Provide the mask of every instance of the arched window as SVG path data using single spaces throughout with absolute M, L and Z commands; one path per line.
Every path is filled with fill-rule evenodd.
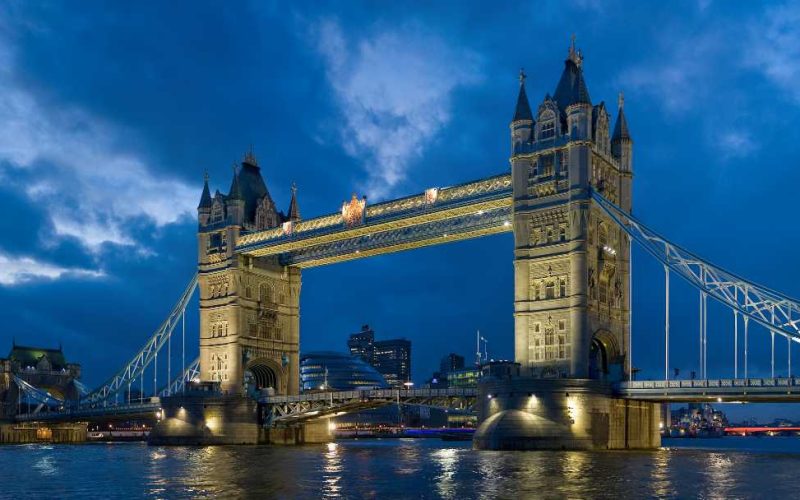
M 552 139 L 555 135 L 555 115 L 552 110 L 548 110 L 540 114 L 539 125 L 539 132 L 538 139 L 541 140 Z
M 551 280 L 546 283 L 545 288 L 545 298 L 547 299 L 551 299 L 555 298 L 555 285 L 554 281 Z
M 561 278 L 560 280 L 559 278 L 559 296 L 561 297 L 565 297 L 566 295 L 566 280 L 565 278 Z

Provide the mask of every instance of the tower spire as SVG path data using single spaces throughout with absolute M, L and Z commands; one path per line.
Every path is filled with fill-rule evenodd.
M 241 200 L 243 199 L 239 183 L 239 178 L 237 171 L 237 166 L 235 162 L 232 164 L 233 176 L 230 192 L 228 196 L 229 199 L 237 200 Z
M 612 141 L 631 140 L 631 139 L 624 111 L 624 96 L 623 92 L 619 92 L 618 97 L 618 114 L 614 130 L 612 137 Z
M 297 190 L 296 184 L 293 181 L 291 191 L 292 192 L 289 210 L 288 211 L 288 219 L 291 221 L 295 221 L 300 220 L 300 215 L 296 196 Z
M 212 205 L 212 199 L 211 197 L 208 183 L 209 179 L 209 175 L 207 169 L 204 174 L 204 185 L 202 193 L 200 202 L 197 209 L 210 208 Z
M 254 166 L 258 166 L 258 163 L 256 157 L 254 153 L 253 145 L 251 144 L 249 148 L 249 149 L 245 155 L 243 163 L 248 164 Z
M 571 36 L 571 43 L 569 49 L 569 53 L 568 58 L 580 68 L 582 64 L 582 54 L 580 50 L 576 49 L 576 45 L 575 43 L 576 39 L 576 35 L 573 33 Z
M 527 120 L 532 122 L 533 118 L 525 88 L 525 81 L 527 76 L 521 67 L 519 74 L 519 79 L 520 85 L 517 103 L 516 106 L 514 118 L 512 119 L 512 123 L 514 122 Z

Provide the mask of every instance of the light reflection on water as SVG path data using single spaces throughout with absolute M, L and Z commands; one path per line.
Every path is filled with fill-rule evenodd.
M 316 446 L 288 447 L 148 447 L 140 443 L 48 446 L 32 445 L 0 447 L 0 461 L 14 467 L 0 467 L 0 481 L 3 485 L 1 496 L 24 498 L 80 498 L 101 496 L 107 498 L 217 498 L 250 496 L 290 498 L 453 498 L 542 497 L 546 498 L 649 497 L 668 498 L 795 497 L 800 487 L 796 472 L 800 465 L 800 438 L 754 439 L 726 438 L 717 442 L 701 440 L 672 443 L 669 448 L 644 452 L 510 452 L 472 451 L 469 443 L 398 439 L 347 441 Z

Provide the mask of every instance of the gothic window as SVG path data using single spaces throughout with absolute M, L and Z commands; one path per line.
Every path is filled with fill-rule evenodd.
M 546 231 L 547 229 L 547 242 L 551 242 L 555 240 L 554 233 L 554 229 L 552 225 L 548 225 Z
M 221 203 L 217 199 L 214 203 L 212 207 L 211 222 L 214 223 L 222 222 L 224 218 L 224 211 Z
M 565 278 L 561 278 L 560 280 L 559 278 L 559 296 L 561 297 L 565 297 L 566 295 L 566 280 Z
M 566 357 L 565 344 L 565 336 L 563 335 L 558 335 L 558 358 L 561 359 L 565 359 Z
M 564 319 L 558 321 L 558 329 L 561 333 L 562 332 L 566 330 L 566 320 L 562 320 Z
M 534 282 L 534 294 L 535 300 L 540 300 L 541 298 L 541 284 L 540 282 L 536 282 L 535 284 Z
M 555 298 L 555 283 L 552 281 L 548 281 L 545 286 L 545 299 L 551 299 Z
M 601 278 L 599 285 L 599 301 L 602 303 L 607 303 L 608 299 L 608 291 L 609 285 L 607 279 Z
M 545 338 L 546 354 L 545 359 L 553 359 L 555 354 L 554 350 L 555 346 L 554 330 L 551 324 L 545 330 Z
M 555 122 L 554 118 L 551 113 L 547 113 L 546 117 L 548 117 L 547 121 L 543 122 L 541 125 L 539 140 L 544 140 L 549 139 L 554 137 L 555 133 Z
M 227 233 L 226 231 L 222 231 L 221 234 L 221 246 L 224 247 L 227 245 Z
M 559 227 L 559 241 L 565 241 L 566 239 L 566 224 L 560 224 Z
M 265 284 L 261 284 L 259 288 L 259 299 L 262 304 L 273 303 L 273 293 L 272 289 L 269 285 Z
M 562 175 L 566 176 L 568 172 L 568 158 L 569 160 L 568 154 L 566 150 L 565 150 L 560 153 L 560 171 Z
M 533 329 L 534 333 L 538 333 L 537 334 L 541 332 L 541 323 L 539 322 L 535 322 L 533 326 Z
M 245 288 L 245 294 L 246 298 L 251 298 L 252 296 L 252 290 L 249 286 Z

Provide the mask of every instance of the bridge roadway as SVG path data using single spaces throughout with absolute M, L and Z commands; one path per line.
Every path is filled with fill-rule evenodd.
M 155 419 L 161 408 L 160 399 L 156 397 L 152 397 L 140 402 L 125 404 L 113 404 L 105 406 L 99 405 L 95 407 L 65 407 L 58 411 L 43 411 L 36 413 L 29 413 L 19 414 L 15 416 L 16 421 L 23 422 L 72 422 L 102 420 L 143 419 Z
M 631 381 L 616 384 L 617 395 L 626 399 L 661 402 L 800 402 L 800 379 L 793 377 L 788 378 L 770 378 L 679 380 Z
M 477 395 L 477 388 L 450 388 L 446 389 L 392 389 L 322 392 L 290 396 L 263 396 L 257 399 L 263 411 L 262 417 L 267 425 L 288 424 L 313 419 L 330 417 L 395 404 L 426 406 L 467 413 L 474 411 Z M 668 403 L 689 402 L 800 402 L 800 378 L 775 378 L 629 381 L 616 384 L 614 390 L 617 396 L 625 399 Z M 60 411 L 20 414 L 15 417 L 18 422 L 63 422 L 108 419 L 155 418 L 160 408 L 160 398 L 154 397 L 138 403 L 89 407 L 64 408 Z
M 266 425 L 287 424 L 318 418 L 332 417 L 393 404 L 399 404 L 434 407 L 450 411 L 473 412 L 478 390 L 474 388 L 449 388 L 447 389 L 384 389 L 312 393 L 295 396 L 264 396 L 258 400 L 264 411 L 263 417 Z

